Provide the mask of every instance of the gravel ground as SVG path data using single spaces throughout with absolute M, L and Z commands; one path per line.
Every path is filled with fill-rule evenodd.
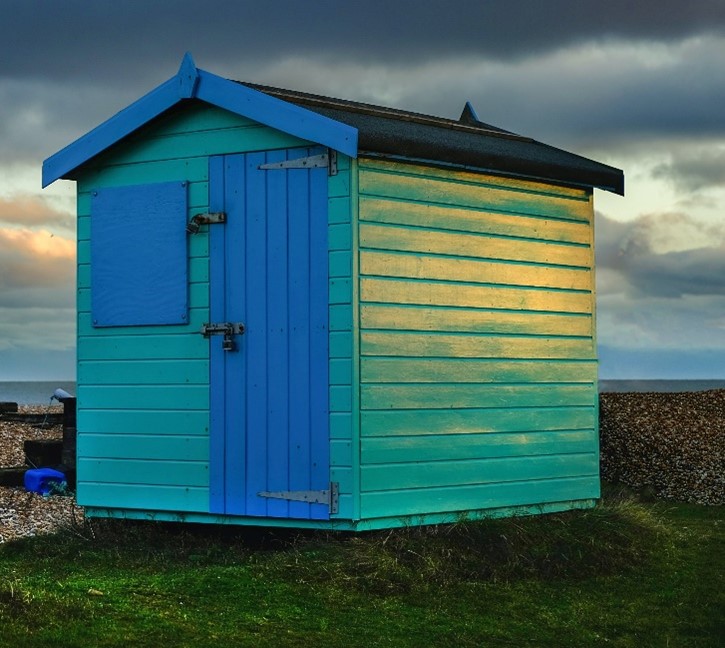
M 604 393 L 600 400 L 601 456 L 602 478 L 647 491 L 658 498 L 714 505 L 725 504 L 725 389 L 703 392 L 679 393 Z M 45 497 L 16 488 L 0 487 L 0 543 L 21 537 L 49 533 L 62 528 L 75 528 L 83 516 L 83 511 L 71 497 L 57 496 Z M 48 429 L 39 429 L 24 423 L 5 421 L 0 417 L 0 467 L 20 466 L 24 464 L 22 444 L 25 439 L 49 439 L 62 438 L 62 425 L 56 425 Z M 21 407 L 20 411 L 33 413 L 62 412 L 62 406 L 45 407 Z
M 83 509 L 75 505 L 73 497 L 57 496 L 44 497 L 38 494 L 26 492 L 23 488 L 0 487 L 0 543 L 26 536 L 32 536 L 74 526 L 83 518 Z M 29 424 L 12 421 L 3 421 L 0 416 L 0 467 L 24 466 L 23 441 L 27 439 L 55 439 L 62 438 L 62 428 L 60 424 L 47 429 L 36 428 Z M 54 412 L 62 414 L 62 407 L 21 407 L 19 412 L 38 413 Z
M 712 505 L 725 505 L 725 389 L 699 392 L 669 393 L 603 393 L 600 398 L 601 471 L 603 479 L 639 489 L 654 498 Z

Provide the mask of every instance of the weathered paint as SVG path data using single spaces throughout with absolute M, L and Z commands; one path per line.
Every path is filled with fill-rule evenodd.
M 596 435 L 596 361 L 593 326 L 592 217 L 590 195 L 587 191 L 411 165 L 360 159 L 360 305 L 361 515 L 363 519 L 450 512 L 569 501 L 569 506 L 598 496 L 598 459 Z

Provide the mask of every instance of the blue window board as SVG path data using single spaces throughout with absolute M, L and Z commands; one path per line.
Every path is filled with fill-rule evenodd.
M 187 191 L 186 182 L 173 182 L 98 189 L 91 194 L 91 264 L 92 320 L 94 326 L 180 325 L 188 323 L 187 238 Z

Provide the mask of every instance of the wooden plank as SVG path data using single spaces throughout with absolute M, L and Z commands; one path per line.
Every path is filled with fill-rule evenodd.
M 208 463 L 197 461 L 133 460 L 125 459 L 91 459 L 81 458 L 78 462 L 77 469 L 83 480 L 87 482 L 173 486 L 208 487 L 209 477 Z
M 156 384 L 171 385 L 209 385 L 209 361 L 205 359 L 155 360 L 137 360 L 131 359 L 112 361 L 82 361 L 78 363 L 78 381 L 86 385 L 152 385 Z
M 137 484 L 107 484 L 95 482 L 81 482 L 77 485 L 77 502 L 82 506 L 96 506 L 104 509 L 115 508 L 142 509 L 154 511 L 207 512 L 209 508 L 209 492 L 207 488 L 180 486 L 153 486 Z
M 267 442 L 269 394 L 267 377 L 268 367 L 267 357 L 268 341 L 267 280 L 267 192 L 266 188 L 267 174 L 258 167 L 267 161 L 264 152 L 245 155 L 246 175 L 245 195 L 247 207 L 246 216 L 246 299 L 249 306 L 247 310 L 246 357 L 246 398 L 249 405 L 246 412 L 246 513 L 250 515 L 266 516 L 267 512 L 266 501 L 257 497 L 256 493 L 267 488 L 267 460 L 268 446 Z M 239 475 L 229 475 L 227 479 L 239 479 Z
M 352 375 L 353 369 L 352 364 L 352 360 L 348 358 L 331 359 L 329 362 L 329 367 L 330 385 L 352 385 Z
M 470 485 L 556 479 L 598 475 L 599 462 L 598 453 L 591 452 L 572 454 L 494 458 L 448 461 L 435 461 L 374 465 L 363 465 L 361 473 L 361 486 L 363 491 L 393 491 L 412 488 L 424 489 L 442 487 L 458 487 Z
M 328 306 L 331 302 L 328 292 L 328 251 L 331 247 L 331 233 L 328 224 L 328 174 L 326 169 L 313 169 L 308 171 L 310 200 L 310 239 L 311 257 L 310 280 L 310 363 L 308 369 L 308 379 L 310 386 L 310 421 L 309 425 L 310 447 L 309 488 L 315 490 L 328 488 L 331 480 L 340 482 L 341 491 L 350 492 L 351 488 L 349 470 L 341 471 L 338 467 L 336 475 L 331 475 L 330 466 L 329 413 L 332 409 L 343 410 L 349 407 L 352 390 L 348 387 L 330 387 L 329 374 L 329 351 L 328 347 L 329 321 Z M 311 519 L 330 519 L 329 507 L 322 504 L 311 504 L 304 517 Z M 310 154 L 323 151 L 311 150 Z
M 389 161 L 383 159 L 360 157 L 358 161 L 360 168 L 385 173 L 419 176 L 426 178 L 436 178 L 452 182 L 467 183 L 529 193 L 536 193 L 573 199 L 587 201 L 591 193 L 589 190 L 553 184 L 549 182 L 539 182 L 514 178 L 498 176 L 475 171 L 427 166 L 411 163 L 403 163 L 399 160 Z
M 393 330 L 454 332 L 465 333 L 486 333 L 544 335 L 591 336 L 593 332 L 593 317 L 589 314 L 566 314 L 487 310 L 472 308 L 427 307 L 418 305 L 373 304 L 363 303 L 360 308 L 361 326 L 367 329 L 384 329 Z
M 352 252 L 348 250 L 339 250 L 329 252 L 329 270 L 331 278 L 350 278 L 352 265 Z
M 153 410 L 94 410 L 86 408 L 79 408 L 77 415 L 79 429 L 91 433 L 100 433 L 107 436 L 136 434 L 149 436 L 158 435 L 187 436 L 207 436 L 209 432 L 209 412 L 183 409 L 183 404 L 179 404 L 176 408 L 167 411 Z
M 592 309 L 592 296 L 590 292 L 575 292 L 473 285 L 443 282 L 431 282 L 410 280 L 362 278 L 360 284 L 361 300 L 367 302 L 481 308 L 529 311 L 590 314 Z
M 573 200 L 539 193 L 515 191 L 509 189 L 455 181 L 449 179 L 430 176 L 410 176 L 362 168 L 359 178 L 360 194 L 386 198 L 415 200 L 421 202 L 474 208 L 489 211 L 510 212 L 525 215 L 544 216 L 578 221 L 589 222 L 591 217 L 591 209 L 589 203 L 582 200 Z
M 595 498 L 599 496 L 599 476 L 590 476 L 556 479 L 469 485 L 460 487 L 413 489 L 394 492 L 383 491 L 361 494 L 361 513 L 363 518 L 370 518 L 405 515 L 426 514 L 448 511 L 464 511 L 512 506 L 521 506 Z
M 352 467 L 352 445 L 350 439 L 330 439 L 330 465 L 338 467 Z
M 146 138 L 130 142 L 121 150 L 114 153 L 113 164 L 136 164 L 151 161 L 171 161 L 179 159 L 192 159 L 197 157 L 288 148 L 305 145 L 304 141 L 277 130 L 258 125 L 228 128 L 221 130 L 213 130 L 181 133 L 157 138 Z
M 146 183 L 182 180 L 201 182 L 208 182 L 208 167 L 207 158 L 203 157 L 194 158 L 145 162 L 124 165 L 103 167 L 85 174 L 81 190 L 85 191 L 89 188 L 119 186 Z
M 288 251 L 291 242 L 289 237 L 288 198 L 287 175 L 285 171 L 271 171 L 266 173 L 267 253 L 265 275 L 267 295 L 267 334 L 266 365 L 268 392 L 267 412 L 267 447 L 266 458 L 267 488 L 274 490 L 288 489 L 290 468 L 288 451 L 290 426 L 289 393 L 289 367 L 295 349 L 289 346 L 290 329 L 293 325 L 289 317 L 289 272 L 297 270 L 289 266 Z M 275 517 L 288 517 L 289 508 L 287 501 L 270 499 L 267 503 L 268 515 Z M 288 157 L 286 151 L 269 151 L 266 156 L 267 163 L 284 161 Z M 255 428 L 249 428 L 248 435 L 256 434 Z
M 472 358 L 504 359 L 509 358 L 534 359 L 538 358 L 561 359 L 595 359 L 595 350 L 591 339 L 544 337 L 461 335 L 449 334 L 361 331 L 361 355 L 366 356 Z
M 418 254 L 379 252 L 364 250 L 360 254 L 361 274 L 382 277 L 391 277 L 504 285 L 554 288 L 591 291 L 593 287 L 592 275 L 589 270 L 547 266 L 535 266 L 518 263 L 506 263 L 474 260 Z
M 548 383 L 552 382 L 585 383 L 592 385 L 596 382 L 597 372 L 596 361 L 506 361 L 467 359 L 428 359 L 363 357 L 361 361 L 361 382 L 366 383 L 508 383 Z
M 190 410 L 209 410 L 209 389 L 207 385 L 196 385 L 182 384 L 162 385 L 146 384 L 144 385 L 84 385 L 82 404 L 83 408 L 98 409 L 126 409 L 169 410 L 177 407 Z
M 373 436 L 420 435 L 443 434 L 472 434 L 495 432 L 518 432 L 570 430 L 593 430 L 597 422 L 593 403 L 591 407 L 537 407 L 516 409 L 508 408 L 504 409 L 418 410 L 361 411 L 361 428 L 363 437 Z
M 173 335 L 149 335 L 143 336 L 121 335 L 111 335 L 104 337 L 94 337 L 84 336 L 79 338 L 77 356 L 79 361 L 94 360 L 122 360 L 126 359 L 143 360 L 186 359 L 207 359 L 209 354 L 209 341 L 198 334 L 186 334 L 182 333 Z
M 595 430 L 534 431 L 518 433 L 446 434 L 433 434 L 429 435 L 364 437 L 361 446 L 361 464 L 366 465 L 421 461 L 452 461 L 469 459 L 545 455 L 554 453 L 561 455 L 575 453 L 597 453 L 597 440 Z
M 391 384 L 375 385 L 363 384 L 361 388 L 361 408 L 365 410 L 410 409 L 495 408 L 589 406 L 594 402 L 592 385 L 558 385 L 554 384 L 540 385 L 503 385 L 449 384 Z
M 78 458 L 138 459 L 152 460 L 207 461 L 209 447 L 208 438 L 200 436 L 144 435 L 99 434 L 79 433 L 77 440 L 77 448 Z
M 367 197 L 363 196 L 360 201 L 360 220 L 382 223 L 415 226 L 438 229 L 526 238 L 541 240 L 588 244 L 590 240 L 590 224 L 580 221 L 567 221 L 505 213 L 418 202 Z
M 431 254 L 437 254 L 478 259 L 501 260 L 524 262 L 582 268 L 590 268 L 592 264 L 592 253 L 589 246 L 556 243 L 497 237 L 480 234 L 447 232 L 402 226 L 360 223 L 360 244 L 362 248 Z

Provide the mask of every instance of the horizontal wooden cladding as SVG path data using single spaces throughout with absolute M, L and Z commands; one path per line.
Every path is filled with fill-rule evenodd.
M 113 360 L 136 359 L 142 360 L 171 359 L 209 359 L 209 340 L 195 332 L 164 335 L 148 335 L 144 336 L 122 335 L 110 335 L 103 337 L 79 337 L 77 356 L 79 361 L 90 360 Z
M 592 273 L 586 269 L 581 269 L 496 262 L 416 254 L 379 252 L 363 250 L 360 255 L 360 274 L 384 277 L 453 281 L 519 286 L 542 287 L 591 291 L 593 287 Z
M 132 385 L 83 385 L 81 395 L 82 408 L 99 409 L 126 409 L 169 410 L 175 408 L 185 410 L 209 410 L 209 389 L 208 385 L 173 384 L 165 385 L 152 384 Z
M 451 461 L 473 459 L 545 455 L 552 454 L 553 449 L 560 455 L 597 451 L 597 439 L 595 431 L 591 430 L 537 431 L 522 433 L 439 434 L 408 436 L 392 436 L 366 437 L 362 439 L 361 450 L 361 461 L 363 465 L 396 463 L 416 461 Z
M 108 484 L 96 482 L 87 482 L 79 479 L 76 498 L 79 505 L 104 509 L 115 508 L 121 508 L 159 511 L 208 512 L 209 508 L 209 488 L 182 486 L 152 486 L 145 484 Z
M 429 175 L 406 175 L 389 172 L 390 170 L 380 171 L 362 167 L 359 174 L 359 192 L 364 195 L 474 208 L 489 211 L 506 211 L 526 215 L 544 216 L 578 221 L 589 222 L 591 218 L 591 206 L 588 199 L 577 199 L 529 191 L 514 190 L 506 186 L 506 181 L 501 181 L 498 186 L 485 185 L 478 182 L 463 182 L 454 177 L 442 178 Z
M 575 383 L 595 383 L 597 376 L 597 366 L 595 361 L 504 361 L 472 359 L 430 359 L 365 357 L 361 359 L 360 383 L 550 383 L 554 382 Z
M 77 415 L 78 419 L 78 428 L 86 433 L 101 431 L 105 435 L 138 435 L 142 438 L 146 435 L 193 436 L 207 436 L 209 431 L 209 411 L 184 410 L 177 407 L 171 410 L 96 410 L 85 408 L 79 408 Z
M 471 485 L 589 476 L 598 475 L 599 462 L 598 455 L 592 452 L 563 455 L 553 455 L 474 459 L 470 460 L 399 463 L 392 465 L 364 465 L 361 470 L 361 488 L 362 492 L 379 491 L 392 491 L 413 488 L 430 488 L 452 486 L 459 487 Z
M 397 160 L 392 161 L 376 158 L 368 158 L 360 156 L 357 161 L 361 169 L 407 175 L 437 178 L 449 181 L 464 182 L 477 185 L 483 185 L 530 193 L 538 193 L 548 195 L 580 200 L 588 200 L 591 192 L 588 190 L 545 182 L 498 176 L 482 172 L 422 165 L 413 163 L 403 163 Z
M 362 384 L 361 389 L 361 410 L 411 409 L 494 408 L 588 406 L 593 404 L 595 394 L 592 385 L 511 385 L 469 384 Z
M 209 383 L 209 361 L 197 359 L 193 360 L 135 360 L 131 359 L 112 361 L 82 361 L 78 363 L 78 381 L 84 385 L 151 385 L 155 384 L 176 385 L 196 385 Z
M 155 435 L 143 435 L 131 434 L 127 435 L 113 434 L 98 434 L 80 433 L 77 440 L 77 450 L 78 458 L 92 458 L 176 461 L 191 461 L 205 459 L 209 456 L 209 447 L 208 438 L 197 436 Z M 83 479 L 83 475 L 79 475 L 79 479 Z
M 558 359 L 595 359 L 594 343 L 591 338 L 583 338 L 532 337 L 434 334 L 395 332 L 362 331 L 360 349 L 363 356 L 422 357 L 516 359 L 535 359 L 539 358 Z
M 361 496 L 361 517 L 368 518 L 408 515 L 429 514 L 437 512 L 468 511 L 513 506 L 536 505 L 557 502 L 568 502 L 599 497 L 599 475 L 555 479 L 468 485 L 459 487 L 418 488 L 393 492 L 384 491 L 372 492 L 363 492 Z
M 463 307 L 550 312 L 562 312 L 587 314 L 592 312 L 592 295 L 588 292 L 569 292 L 540 289 L 533 289 L 448 283 L 435 283 L 411 280 L 361 278 L 360 283 L 360 299 L 364 302 L 383 302 L 387 303 Z
M 536 407 L 517 409 L 454 409 L 367 411 L 361 412 L 361 433 L 362 437 L 377 436 L 459 434 L 502 432 L 529 432 L 533 431 L 590 430 L 595 428 L 596 422 L 595 411 L 593 407 L 568 407 L 556 408 Z
M 589 223 L 541 218 L 496 212 L 489 212 L 416 202 L 373 198 L 362 196 L 360 202 L 360 220 L 382 223 L 417 226 L 437 229 L 537 239 L 543 240 L 587 244 L 591 242 L 592 235 Z
M 542 335 L 592 336 L 593 332 L 593 322 L 590 314 L 575 314 L 565 315 L 550 313 L 537 313 L 513 311 L 489 311 L 470 308 L 427 307 L 416 305 L 362 304 L 360 309 L 361 317 L 361 327 L 365 329 L 377 329 L 474 333 L 527 334 Z
M 208 463 L 199 461 L 132 460 L 124 459 L 94 459 L 80 458 L 77 465 L 78 474 L 82 476 L 83 480 L 102 483 L 139 484 L 156 485 L 185 486 L 207 487 L 209 483 L 209 470 Z
M 587 246 L 497 237 L 480 234 L 449 232 L 402 226 L 361 223 L 359 227 L 360 248 L 412 252 L 424 254 L 436 254 L 494 260 L 498 259 L 502 260 L 587 268 L 592 266 L 592 255 L 591 248 Z

